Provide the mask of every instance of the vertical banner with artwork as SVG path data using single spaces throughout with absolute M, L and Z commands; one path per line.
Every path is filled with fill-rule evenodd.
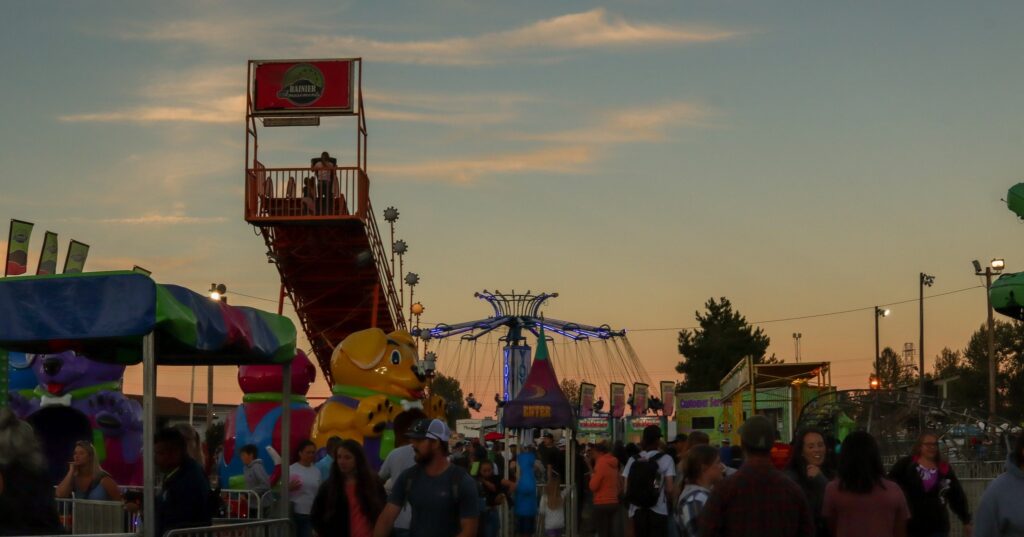
M 63 271 L 64 274 L 83 273 L 84 266 L 89 250 L 89 245 L 75 240 L 71 240 L 68 249 Z
M 625 390 L 625 385 L 621 383 L 611 383 L 610 387 L 611 409 L 611 413 L 614 418 L 620 418 L 624 415 L 626 403 Z
M 642 383 L 635 383 L 633 387 L 633 401 L 632 416 L 642 416 L 646 414 L 648 405 L 649 385 Z
M 530 369 L 532 358 L 531 346 L 526 345 L 512 346 L 505 347 L 504 353 L 503 374 L 503 399 L 507 401 L 516 397 L 526 378 Z
M 579 412 L 579 417 L 584 418 L 591 417 L 593 414 L 593 410 L 594 398 L 596 387 L 594 384 L 586 383 L 582 383 L 580 387 Z
M 32 231 L 34 224 L 28 222 L 12 219 L 10 226 L 7 254 L 7 259 L 5 271 L 5 276 L 15 276 L 27 273 L 28 249 Z
M 671 381 L 660 381 L 661 397 L 663 405 L 663 415 L 668 416 L 673 415 L 675 407 L 674 394 L 675 396 L 675 382 Z
M 57 233 L 46 231 L 38 265 L 36 275 L 45 275 L 56 274 L 58 258 L 58 237 Z

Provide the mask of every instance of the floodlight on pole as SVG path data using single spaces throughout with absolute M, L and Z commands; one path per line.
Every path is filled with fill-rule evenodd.
M 209 299 L 216 301 L 226 301 L 226 297 L 227 291 L 226 285 L 222 283 L 220 284 L 211 283 L 211 286 L 209 292 Z
M 879 319 L 890 315 L 891 311 L 888 309 L 876 306 L 874 309 L 875 333 L 875 370 L 874 374 L 871 378 L 873 383 L 877 383 L 881 377 L 880 348 L 879 325 Z M 873 389 L 877 389 L 877 386 L 873 386 Z
M 919 275 L 919 345 L 918 349 L 919 357 L 919 393 L 924 396 L 925 388 L 925 382 L 924 359 L 925 354 L 924 341 L 924 306 L 923 299 L 924 287 L 930 287 L 934 284 L 935 276 L 921 272 Z
M 996 258 L 991 261 L 990 265 L 991 269 L 995 272 L 1001 272 L 1005 267 L 1005 260 L 998 258 Z

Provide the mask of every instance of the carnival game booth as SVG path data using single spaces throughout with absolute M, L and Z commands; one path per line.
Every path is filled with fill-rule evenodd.
M 290 378 L 291 361 L 295 355 L 296 329 L 288 318 L 250 308 L 229 306 L 178 286 L 157 284 L 146 275 L 130 272 L 102 272 L 96 273 L 5 278 L 0 284 L 0 347 L 18 352 L 48 354 L 72 351 L 89 356 L 92 360 L 127 365 L 143 363 L 142 441 L 144 486 L 143 519 L 144 536 L 154 535 L 156 470 L 152 456 L 155 430 L 155 409 L 158 365 L 209 365 L 280 364 L 284 369 L 283 379 Z M 291 408 L 283 404 L 282 431 L 286 438 L 290 434 Z M 291 382 L 282 382 L 283 401 L 290 400 Z M 290 445 L 283 444 L 282 460 L 290 460 Z M 282 487 L 282 505 L 288 506 L 288 487 Z M 288 483 L 288 464 L 282 464 L 282 479 Z
M 799 413 L 806 402 L 827 391 L 833 390 L 829 362 L 757 364 L 749 357 L 740 361 L 721 381 L 720 398 L 721 416 L 718 427 L 722 439 L 729 439 L 735 445 L 739 445 L 739 427 L 747 417 L 762 414 L 774 420 L 782 442 L 789 442 L 795 432 L 795 426 L 799 419 Z M 681 400 L 686 400 L 685 396 L 681 396 Z

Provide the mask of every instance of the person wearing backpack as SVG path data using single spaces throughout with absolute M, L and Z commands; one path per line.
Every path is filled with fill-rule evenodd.
M 421 419 L 412 426 L 407 434 L 412 441 L 416 465 L 402 472 L 395 481 L 386 506 L 377 521 L 374 531 L 374 537 L 389 537 L 403 505 L 408 502 L 411 508 L 410 537 L 476 537 L 479 517 L 478 486 L 465 470 L 451 463 L 448 458 L 450 431 L 442 420 Z
M 665 536 L 668 532 L 668 499 L 674 496 L 675 467 L 670 456 L 659 450 L 662 435 L 660 427 L 656 425 L 650 425 L 644 429 L 641 442 L 641 452 L 628 460 L 622 474 L 625 479 L 625 500 L 629 505 L 628 515 L 633 528 L 633 536 Z

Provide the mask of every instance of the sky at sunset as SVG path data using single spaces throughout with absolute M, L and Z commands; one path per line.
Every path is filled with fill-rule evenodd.
M 690 327 L 707 298 L 726 296 L 748 320 L 759 322 L 854 310 L 850 313 L 760 324 L 772 341 L 769 351 L 791 362 L 794 332 L 802 333 L 803 359 L 833 362 L 833 382 L 844 388 L 865 387 L 874 352 L 872 306 L 915 299 L 920 270 L 937 276 L 928 294 L 954 293 L 926 300 L 926 355 L 929 365 L 941 347 L 962 348 L 985 318 L 985 298 L 970 261 L 1004 257 L 1009 270 L 1024 270 L 1024 228 L 999 199 L 1024 177 L 1024 43 L 1019 34 L 1024 2 L 917 1 L 886 5 L 854 2 L 656 1 L 607 2 L 449 2 L 7 2 L 0 26 L 0 58 L 5 73 L 0 110 L 0 218 L 35 221 L 31 270 L 45 229 L 60 233 L 61 255 L 71 237 L 90 244 L 89 271 L 147 267 L 157 281 L 205 291 L 211 282 L 227 283 L 231 303 L 273 310 L 279 282 L 262 243 L 243 219 L 245 76 L 247 59 L 363 57 L 373 204 L 402 211 L 396 234 L 410 244 L 405 268 L 421 274 L 415 297 L 426 305 L 423 325 L 483 318 L 490 310 L 472 294 L 481 289 L 558 291 L 545 313 L 550 317 L 626 329 L 653 382 L 675 379 L 677 328 Z M 298 166 L 325 149 L 346 159 L 355 144 L 353 119 L 333 119 L 316 128 L 279 129 L 260 138 L 269 166 Z M 896 304 L 881 326 L 881 344 L 896 347 L 917 340 L 917 303 Z M 188 398 L 189 369 L 161 369 L 160 394 Z M 238 400 L 233 370 L 218 371 L 218 403 Z M 127 375 L 126 391 L 138 391 L 139 371 Z M 485 391 L 473 378 L 465 391 Z

